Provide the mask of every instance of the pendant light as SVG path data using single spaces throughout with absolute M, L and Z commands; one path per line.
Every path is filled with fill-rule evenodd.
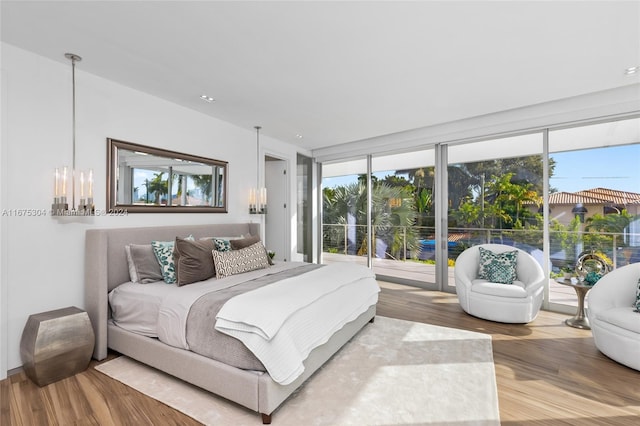
M 65 57 L 71 61 L 72 69 L 72 163 L 70 171 L 66 165 L 55 169 L 54 176 L 54 197 L 52 207 L 52 216 L 70 216 L 83 215 L 90 216 L 95 214 L 95 208 L 93 202 L 93 171 L 76 171 L 76 101 L 75 68 L 76 63 L 82 60 L 81 56 L 71 53 L 66 53 Z M 79 203 L 76 210 L 76 192 L 78 192 Z M 69 190 L 71 194 L 71 202 L 69 205 Z

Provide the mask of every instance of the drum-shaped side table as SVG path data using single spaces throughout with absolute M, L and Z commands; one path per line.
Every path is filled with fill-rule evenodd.
M 69 307 L 61 309 L 30 315 L 23 331 L 20 348 L 24 371 L 28 377 L 38 385 L 43 386 L 73 375 L 86 369 L 90 361 L 95 343 L 95 339 L 90 320 L 86 312 L 76 307 Z

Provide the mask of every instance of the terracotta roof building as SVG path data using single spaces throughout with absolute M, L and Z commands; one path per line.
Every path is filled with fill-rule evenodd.
M 583 221 L 596 214 L 618 214 L 625 208 L 630 215 L 638 218 L 629 225 L 629 245 L 640 246 L 640 193 L 603 188 L 594 188 L 575 192 L 556 192 L 549 195 L 550 218 L 556 220 L 567 226 L 576 215 L 580 215 Z M 537 209 L 535 205 L 530 205 L 529 209 Z
M 583 215 L 583 219 L 587 219 L 595 214 L 608 214 L 619 213 L 625 208 L 630 215 L 636 215 L 640 214 L 640 193 L 629 192 L 605 188 L 595 188 L 573 192 L 561 192 L 551 193 L 549 197 L 550 217 L 566 225 L 578 214 Z

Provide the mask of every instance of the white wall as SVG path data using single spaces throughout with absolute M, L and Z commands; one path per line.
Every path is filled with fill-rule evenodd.
M 20 366 L 19 343 L 24 324 L 30 314 L 74 305 L 82 308 L 84 304 L 84 235 L 87 228 L 146 226 L 191 223 L 208 223 L 262 221 L 261 217 L 248 214 L 247 193 L 256 181 L 255 155 L 246 155 L 256 149 L 254 128 L 244 129 L 81 71 L 82 61 L 76 65 L 76 167 L 84 169 L 93 168 L 95 177 L 95 202 L 97 211 L 106 209 L 106 137 L 229 161 L 228 214 L 133 214 L 123 217 L 98 216 L 81 220 L 59 220 L 48 216 L 31 217 L 10 215 L 21 209 L 49 209 L 53 195 L 52 173 L 55 167 L 71 164 L 71 64 L 54 61 L 2 43 L 2 135 L 0 159 L 8 167 L 1 174 L 7 177 L 0 199 L 5 216 L 0 234 L 5 250 L 0 251 L 0 311 L 1 331 L 6 330 L 6 343 L 0 349 L 0 378 L 5 377 L 6 371 Z M 279 152 L 295 164 L 297 147 L 266 137 L 260 137 L 265 150 Z M 295 226 L 291 238 L 295 242 Z

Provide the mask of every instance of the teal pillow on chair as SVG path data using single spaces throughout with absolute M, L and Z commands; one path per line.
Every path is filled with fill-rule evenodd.
M 495 253 L 482 247 L 479 247 L 480 259 L 479 278 L 487 280 L 494 283 L 511 284 L 516 280 L 517 251 L 512 251 L 500 253 Z

